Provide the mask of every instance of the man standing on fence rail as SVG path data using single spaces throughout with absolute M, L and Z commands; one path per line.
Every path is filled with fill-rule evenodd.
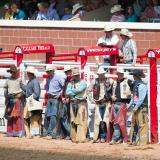
M 121 56 L 123 57 L 125 65 L 126 64 L 130 64 L 134 65 L 136 64 L 137 56 L 137 48 L 136 43 L 132 38 L 133 34 L 127 29 L 121 29 L 120 34 L 121 37 L 123 41 L 123 43 L 120 47 L 120 53 L 122 54 Z
M 77 143 L 83 143 L 86 141 L 87 127 L 87 117 L 88 119 L 87 112 L 87 108 L 86 91 L 87 85 L 85 81 L 83 80 L 81 80 L 80 75 L 79 69 L 78 68 L 72 70 L 72 81 L 68 84 L 66 92 L 66 95 L 70 97 L 70 116 L 71 128 L 71 132 L 70 134 L 72 142 Z
M 112 32 L 116 29 L 110 27 L 107 25 L 105 25 L 104 28 L 105 36 L 99 38 L 97 44 L 97 46 L 103 47 L 112 46 L 117 46 L 119 43 L 119 39 L 117 35 Z M 109 55 L 105 55 L 104 57 L 103 55 L 104 61 L 103 63 L 106 64 L 110 64 L 110 57 Z M 95 56 L 96 63 L 98 64 L 100 63 L 99 60 L 99 56 Z
M 8 120 L 7 125 L 7 136 L 19 137 L 23 137 L 25 134 L 24 126 L 23 121 L 23 116 L 24 98 L 24 94 L 23 89 L 24 89 L 23 85 L 21 81 L 18 77 L 18 71 L 15 65 L 12 65 L 9 70 L 7 70 L 11 75 L 12 76 L 8 79 L 7 79 L 4 87 L 5 103 L 6 104 L 5 117 Z
M 45 114 L 45 121 L 44 125 L 46 132 L 44 133 L 44 137 L 46 137 L 48 139 L 57 139 L 59 135 L 58 131 L 59 123 L 59 107 L 61 100 L 61 96 L 63 91 L 65 79 L 61 76 L 57 74 L 55 74 L 55 68 L 51 66 L 47 66 L 46 68 L 46 72 L 50 75 L 49 76 L 47 80 L 47 87 L 46 85 L 48 99 Z
M 137 143 L 141 144 L 139 145 L 144 145 L 148 143 L 148 101 L 147 92 L 147 88 L 143 81 L 140 79 L 145 77 L 144 73 L 140 70 L 136 69 L 132 71 L 131 76 L 132 74 L 134 79 L 133 94 L 133 99 L 131 99 L 131 101 L 128 107 L 131 107 L 133 111 L 133 114 L 131 122 L 131 129 L 135 129 L 134 128 L 137 124 L 138 128 L 138 137 L 139 139 Z M 136 143 L 132 143 L 133 131 L 131 131 L 130 134 L 130 144 L 134 144 Z

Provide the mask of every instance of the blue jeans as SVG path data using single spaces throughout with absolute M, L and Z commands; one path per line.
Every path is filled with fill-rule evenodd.
M 113 137 L 112 135 L 112 140 L 117 141 L 122 139 L 122 137 L 121 130 L 118 124 L 114 124 L 113 126 L 114 130 Z
M 133 62 L 134 61 L 129 61 L 127 62 L 127 61 L 123 63 L 125 64 L 132 64 Z M 125 73 L 126 71 L 130 72 L 133 70 L 131 69 L 124 69 Z
M 44 124 L 44 126 L 46 130 L 45 136 L 48 136 L 46 135 L 51 136 L 53 136 L 51 137 L 56 138 L 57 134 L 55 128 L 56 130 L 57 122 L 57 117 L 55 116 L 51 116 L 49 117 L 45 117 Z
M 47 103 L 46 109 L 45 116 L 49 117 L 54 115 L 54 116 L 58 117 L 58 112 L 59 108 L 60 100 L 56 99 L 49 99 L 47 102 Z
M 44 127 L 46 131 L 45 136 L 50 135 L 48 136 L 53 136 L 51 137 L 56 138 L 57 134 L 56 128 L 58 124 L 57 125 L 58 121 L 58 116 L 59 102 L 61 102 L 57 99 L 49 99 L 47 103 L 46 111 L 45 114 Z
M 63 103 L 63 110 L 61 111 L 62 113 L 60 114 L 62 114 L 60 118 L 60 122 L 62 130 L 63 133 L 65 137 L 68 136 L 70 136 L 70 105 L 66 103 Z
M 106 123 L 103 121 L 101 121 L 99 127 L 99 137 L 98 135 L 99 139 L 106 139 L 107 130 Z M 105 112 L 106 108 L 106 105 L 105 104 L 103 105 L 99 105 L 99 110 L 102 120 L 104 117 Z
M 112 135 L 112 140 L 117 141 L 123 138 L 122 137 L 120 126 L 118 124 L 114 123 L 113 128 L 114 128 L 113 137 Z M 114 117 L 118 117 L 117 116 L 119 112 L 121 107 L 121 103 L 115 103 L 114 106 L 114 114 L 113 112 L 114 116 Z

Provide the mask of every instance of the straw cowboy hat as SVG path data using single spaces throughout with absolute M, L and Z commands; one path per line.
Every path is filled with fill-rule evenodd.
M 139 78 L 145 78 L 145 75 L 142 70 L 134 69 L 130 74 L 130 75 L 134 75 Z
M 66 72 L 72 70 L 71 66 L 67 65 L 68 66 L 64 66 L 64 72 Z
M 80 75 L 80 72 L 78 68 L 76 68 L 72 70 L 72 76 Z
M 26 72 L 30 73 L 35 74 L 36 71 L 34 67 L 32 66 L 28 66 L 26 70 Z
M 105 25 L 104 28 L 104 32 L 110 32 L 116 29 L 107 25 Z
M 79 9 L 83 7 L 83 5 L 81 5 L 78 3 L 77 3 L 73 6 L 72 13 L 72 14 L 76 14 L 74 13 Z
M 124 69 L 120 68 L 117 68 L 117 73 L 125 74 L 124 73 Z
M 115 5 L 112 7 L 110 12 L 112 13 L 112 14 L 117 12 L 122 11 L 125 9 L 121 8 L 121 5 L 117 5 L 119 4 Z
M 121 29 L 120 34 L 121 35 L 127 36 L 128 37 L 132 37 L 134 35 L 127 29 Z
M 55 70 L 55 67 L 51 66 L 46 66 L 46 71 L 45 69 L 46 72 Z
M 14 73 L 18 72 L 18 70 L 16 66 L 14 65 L 10 66 L 10 69 L 7 70 L 7 72 L 14 72 Z
M 106 72 L 103 67 L 99 67 L 101 68 L 98 68 L 97 74 L 105 74 Z

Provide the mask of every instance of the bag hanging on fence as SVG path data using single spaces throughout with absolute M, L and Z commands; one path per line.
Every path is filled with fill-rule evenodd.
M 43 107 L 42 102 L 35 100 L 32 95 L 30 97 L 26 98 L 27 103 L 26 101 L 28 107 L 28 111 L 42 110 L 43 110 Z

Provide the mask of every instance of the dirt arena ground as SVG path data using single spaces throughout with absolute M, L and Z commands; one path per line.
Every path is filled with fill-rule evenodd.
M 5 138 L 3 134 L 0 134 L 0 160 L 160 160 L 160 145 L 135 146 L 133 147 L 124 144 L 111 146 L 105 143 L 106 144 L 93 144 L 92 142 L 88 142 L 83 144 L 75 144 L 70 141 L 60 140 L 46 140 L 42 138 L 37 137 L 33 139 L 19 138 L 12 138 L 6 137 Z

